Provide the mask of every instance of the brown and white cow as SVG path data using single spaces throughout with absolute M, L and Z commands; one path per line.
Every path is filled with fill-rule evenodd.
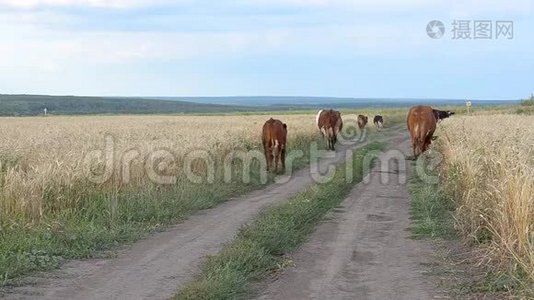
M 358 127 L 361 129 L 363 129 L 366 125 L 368 121 L 368 117 L 363 115 L 358 115 L 357 119 Z
M 431 143 L 434 132 L 436 128 L 436 118 L 434 114 L 433 109 L 429 106 L 415 106 L 410 109 L 408 114 L 407 121 L 407 126 L 410 133 L 412 146 L 413 149 L 414 159 L 427 150 Z
M 334 146 L 337 141 L 337 135 L 342 129 L 343 124 L 340 112 L 335 110 L 330 109 L 328 110 L 320 110 L 316 116 L 316 123 L 319 129 L 323 136 L 326 140 L 328 150 L 335 150 Z
M 375 115 L 373 121 L 377 129 L 378 130 L 382 129 L 384 123 L 383 116 L 379 115 Z
M 272 166 L 275 172 L 279 171 L 278 170 L 278 166 L 281 165 L 281 171 L 284 172 L 285 170 L 285 156 L 286 152 L 287 130 L 287 125 L 279 120 L 271 118 L 267 120 L 263 126 L 262 135 L 262 143 L 264 148 L 264 152 L 267 164 L 267 170 L 270 171 Z

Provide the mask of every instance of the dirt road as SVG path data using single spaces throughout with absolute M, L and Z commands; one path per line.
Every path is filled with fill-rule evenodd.
M 330 214 L 326 221 L 319 226 L 309 239 L 293 257 L 295 266 L 287 270 L 276 280 L 263 287 L 263 292 L 258 299 L 432 299 L 440 294 L 427 279 L 425 273 L 428 267 L 421 265 L 427 263 L 431 249 L 425 242 L 410 239 L 409 226 L 409 195 L 403 179 L 410 168 L 411 161 L 401 161 L 400 163 L 385 163 L 385 169 L 379 165 L 373 169 L 366 179 L 368 183 L 362 182 L 355 187 L 340 208 Z M 396 147 L 404 153 L 409 153 L 407 135 Z M 384 181 L 389 175 L 389 183 Z M 406 162 L 407 168 L 402 165 Z
M 262 209 L 285 200 L 294 193 L 302 190 L 313 183 L 309 168 L 305 168 L 294 174 L 289 182 L 282 184 L 274 184 L 262 190 L 256 191 L 197 214 L 164 232 L 155 234 L 122 251 L 113 259 L 96 259 L 69 262 L 59 270 L 37 274 L 26 278 L 21 286 L 4 289 L 0 296 L 11 299 L 164 299 L 173 295 L 177 289 L 199 271 L 199 266 L 206 255 L 215 254 L 220 250 L 223 243 L 232 239 L 240 227 L 255 217 Z M 329 165 L 344 162 L 346 147 L 340 147 L 335 158 L 322 159 L 319 164 L 319 170 L 326 170 Z M 400 128 L 381 133 L 386 141 L 399 134 Z M 363 142 L 351 147 L 362 147 Z

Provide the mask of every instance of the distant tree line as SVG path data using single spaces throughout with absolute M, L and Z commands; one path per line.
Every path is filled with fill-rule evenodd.
M 534 95 L 531 95 L 529 99 L 525 99 L 521 101 L 521 105 L 524 106 L 534 106 Z
M 241 112 L 259 110 L 259 108 L 253 107 L 210 104 L 205 104 L 183 101 L 154 100 L 141 98 L 101 97 L 56 96 L 36 95 L 0 95 L 0 116 L 31 116 L 44 114 L 44 109 L 47 109 L 48 114 L 65 115 L 94 114 L 149 114 L 198 113 Z

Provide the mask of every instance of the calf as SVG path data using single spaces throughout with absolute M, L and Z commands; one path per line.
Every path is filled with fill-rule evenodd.
M 362 129 L 365 127 L 368 121 L 368 117 L 363 115 L 358 115 L 357 121 L 358 125 L 359 128 Z
M 383 128 L 383 122 L 384 124 L 383 117 L 380 115 L 375 115 L 374 120 L 373 118 L 373 123 L 374 123 L 378 131 L 379 130 Z

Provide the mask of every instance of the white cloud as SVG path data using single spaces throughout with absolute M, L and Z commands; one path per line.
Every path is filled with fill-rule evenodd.
M 175 32 L 167 31 L 150 31 L 88 30 L 76 25 L 80 21 L 73 15 L 56 13 L 52 10 L 39 11 L 20 11 L 0 14 L 0 67 L 16 70 L 21 67 L 53 72 L 74 66 L 124 64 L 157 61 L 199 59 L 216 57 L 223 60 L 234 57 L 273 55 L 352 57 L 356 56 L 397 57 L 415 55 L 438 45 L 445 46 L 441 51 L 445 54 L 452 41 L 432 41 L 425 35 L 426 21 L 415 18 L 390 18 L 378 17 L 361 22 L 357 18 L 352 22 L 329 23 L 325 21 L 304 26 L 294 25 L 289 19 L 277 28 L 267 26 L 252 28 L 246 26 L 246 21 L 242 27 L 234 26 L 232 30 L 222 31 Z M 328 5 L 364 5 L 377 8 L 381 5 L 371 1 L 326 0 L 270 0 L 269 3 L 281 4 L 321 6 Z M 32 5 L 71 5 L 104 5 L 102 0 L 0 0 L 0 4 L 9 2 Z M 409 0 L 399 1 L 388 0 L 379 2 L 385 9 L 404 4 L 403 10 L 428 5 L 419 0 Z M 462 44 L 476 51 L 503 51 L 503 44 L 479 44 L 476 48 L 467 42 Z M 149 0 L 108 0 L 106 5 L 145 5 Z M 258 0 L 248 0 L 260 5 L 271 5 Z M 465 2 L 473 5 L 479 1 L 472 0 Z M 238 19 L 235 24 L 239 24 L 239 16 L 229 16 Z
M 310 7 L 329 7 L 333 8 L 346 7 L 365 10 L 370 9 L 377 9 L 388 10 L 393 8 L 408 7 L 412 7 L 416 6 L 418 7 L 431 5 L 431 1 L 417 0 L 378 0 L 374 1 L 370 0 L 249 0 L 245 2 L 261 5 L 278 5 L 287 6 Z
M 492 0 L 468 0 L 460 1 L 438 0 L 243 0 L 248 3 L 265 6 L 282 6 L 295 7 L 316 8 L 323 9 L 327 8 L 336 9 L 350 9 L 356 12 L 369 12 L 369 11 L 381 13 L 411 11 L 414 15 L 418 15 L 421 10 L 439 12 L 443 13 L 448 12 L 476 14 L 492 12 L 497 13 L 521 13 L 523 14 L 531 12 L 531 0 L 516 0 L 512 1 Z
M 4 25 L 0 31 L 0 67 L 8 68 L 29 67 L 49 71 L 56 71 L 74 64 L 120 64 L 140 62 L 192 59 L 196 58 L 217 57 L 225 59 L 242 56 L 271 55 L 318 55 L 322 56 L 337 55 L 377 55 L 391 53 L 398 55 L 400 50 L 417 48 L 424 37 L 417 34 L 402 31 L 399 26 L 329 26 L 313 28 L 285 28 L 269 30 L 263 30 L 215 32 L 147 32 L 63 31 L 43 29 L 35 30 L 35 25 L 22 26 Z
M 380 12 L 403 11 L 418 9 L 444 10 L 449 11 L 494 12 L 519 12 L 521 13 L 530 12 L 532 8 L 531 0 L 516 0 L 512 1 L 492 0 L 471 0 L 459 1 L 437 0 L 238 0 L 237 5 L 243 4 L 256 6 L 271 7 L 277 7 L 284 6 L 289 7 L 347 9 L 351 9 L 357 11 L 373 11 Z M 89 7 L 112 8 L 126 8 L 145 7 L 161 5 L 174 5 L 187 3 L 193 5 L 210 7 L 209 1 L 180 0 L 0 0 L 0 6 L 4 6 L 21 9 L 30 9 L 38 7 L 64 7 L 68 6 Z
M 0 14 L 0 67 L 15 70 L 19 68 L 37 69 L 49 72 L 55 72 L 76 67 L 144 63 L 159 61 L 172 61 L 216 58 L 220 60 L 267 55 L 334 57 L 413 57 L 430 50 L 447 55 L 458 46 L 463 45 L 469 49 L 460 49 L 464 55 L 470 50 L 478 53 L 488 51 L 505 51 L 513 44 L 491 43 L 479 44 L 476 48 L 470 43 L 447 40 L 433 41 L 425 35 L 425 25 L 417 21 L 408 20 L 385 23 L 379 21 L 375 23 L 334 25 L 323 24 L 315 26 L 299 27 L 286 27 L 274 29 L 248 29 L 227 31 L 174 32 L 142 31 L 97 31 L 41 28 L 37 16 L 27 17 L 28 22 L 17 24 L 10 22 L 13 18 L 3 18 Z M 44 14 L 39 17 L 54 19 L 54 15 Z
M 126 8 L 150 6 L 162 4 L 175 3 L 178 1 L 164 0 L 0 0 L 0 5 L 21 9 L 29 9 L 39 7 L 45 7 L 50 6 L 54 7 L 69 6 L 95 7 L 106 8 Z

